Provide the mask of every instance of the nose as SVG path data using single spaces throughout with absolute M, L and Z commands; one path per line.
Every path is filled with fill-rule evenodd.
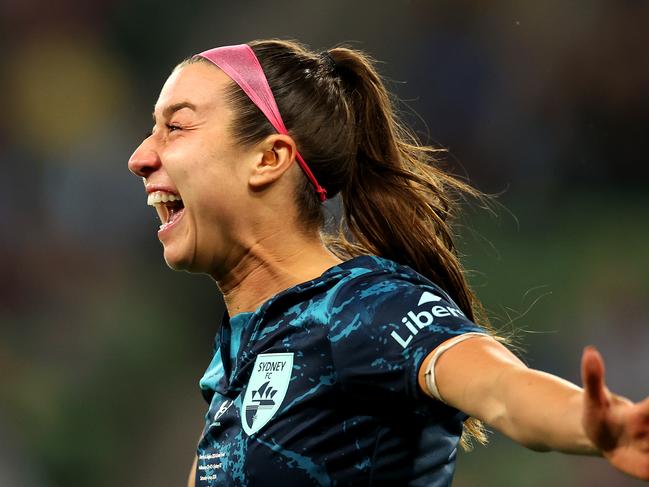
M 146 140 L 141 143 L 139 147 L 135 150 L 129 159 L 128 164 L 129 170 L 134 174 L 141 177 L 146 178 L 161 167 L 161 162 L 158 154 L 147 140 Z

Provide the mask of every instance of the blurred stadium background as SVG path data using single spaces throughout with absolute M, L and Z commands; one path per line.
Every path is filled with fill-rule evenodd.
M 500 194 L 497 215 L 473 208 L 462 223 L 461 243 L 474 284 L 498 327 L 516 330 L 528 364 L 579 383 L 579 361 L 584 344 L 597 344 L 606 359 L 610 388 L 637 401 L 649 393 L 649 236 L 647 190 L 649 139 L 649 3 L 641 0 L 534 1 L 431 1 L 223 2 L 2 0 L 0 10 L 2 116 L 0 120 L 0 249 L 3 255 L 0 288 L 0 486 L 174 486 L 184 484 L 206 408 L 196 384 L 209 360 L 222 305 L 216 288 L 207 277 L 175 274 L 164 267 L 153 209 L 147 208 L 140 181 L 128 173 L 125 162 L 150 126 L 150 113 L 162 83 L 175 64 L 188 55 L 215 46 L 268 37 L 296 38 L 319 50 L 345 41 L 372 54 L 403 104 L 406 118 L 428 141 L 450 149 L 445 163 L 484 191 Z M 460 454 L 455 486 L 632 486 L 640 484 L 613 471 L 602 460 L 528 451 L 494 433 L 489 447 Z

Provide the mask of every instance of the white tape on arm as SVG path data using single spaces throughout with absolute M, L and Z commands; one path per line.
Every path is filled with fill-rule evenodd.
M 429 393 L 438 400 L 446 404 L 446 402 L 442 399 L 436 384 L 434 369 L 438 358 L 447 350 L 468 338 L 476 336 L 488 336 L 487 334 L 478 332 L 469 332 L 447 340 L 438 346 L 434 351 L 431 359 L 428 363 L 425 373 L 425 380 Z

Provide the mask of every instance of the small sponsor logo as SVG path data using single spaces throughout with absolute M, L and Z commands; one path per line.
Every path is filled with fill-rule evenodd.
M 257 432 L 269 421 L 277 411 L 282 403 L 286 394 L 292 373 L 293 363 L 293 353 L 273 353 L 269 354 L 261 354 L 257 356 L 251 376 L 247 386 L 242 406 L 243 413 L 241 418 L 244 431 L 249 435 Z
M 215 425 L 220 426 L 220 422 L 218 421 L 217 421 L 229 408 L 233 403 L 233 401 L 231 400 L 225 400 L 220 406 L 214 417 L 214 421 Z
M 392 331 L 391 336 L 397 343 L 405 349 L 412 340 L 414 336 L 418 334 L 420 330 L 432 324 L 436 318 L 452 316 L 457 317 L 463 317 L 464 315 L 458 308 L 450 306 L 445 306 L 438 304 L 434 304 L 423 310 L 410 311 L 400 320 L 404 327 L 398 331 Z M 438 303 L 442 298 L 430 292 L 426 291 L 421 296 L 418 302 L 418 308 L 424 305 L 430 305 L 430 303 Z
M 442 298 L 429 292 L 424 292 L 421 296 L 420 298 L 417 306 L 421 306 L 424 304 L 431 302 L 437 302 L 442 300 Z

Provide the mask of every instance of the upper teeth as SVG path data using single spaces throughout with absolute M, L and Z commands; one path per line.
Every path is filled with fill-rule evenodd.
M 179 195 L 176 195 L 162 191 L 156 191 L 149 194 L 147 200 L 147 205 L 152 206 L 162 203 L 172 201 L 183 201 Z

